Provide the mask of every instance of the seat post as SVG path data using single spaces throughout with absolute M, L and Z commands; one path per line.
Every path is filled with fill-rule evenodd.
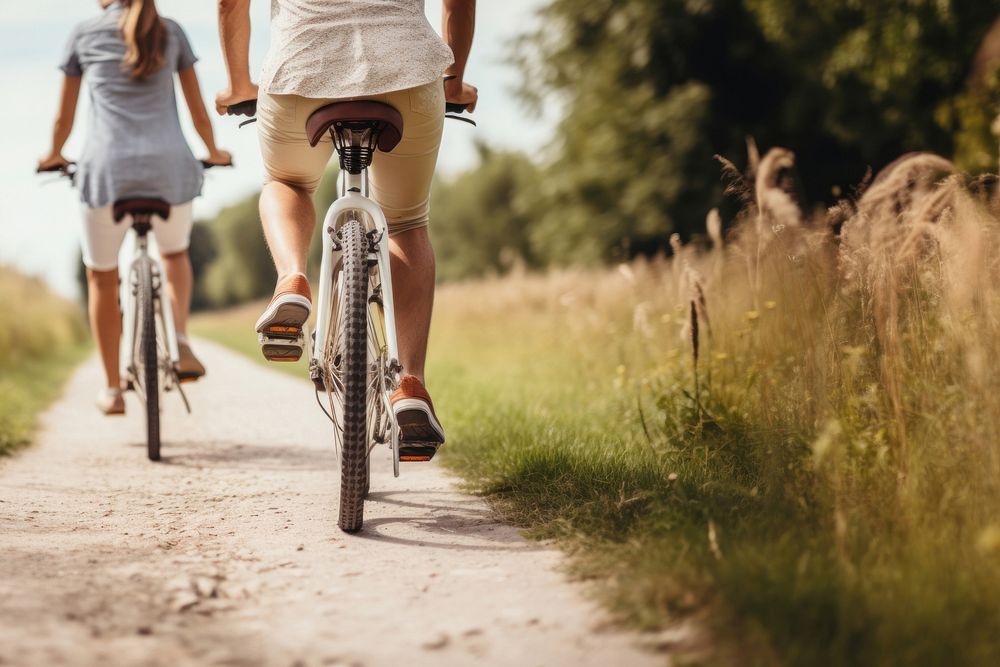
M 341 197 L 345 196 L 350 192 L 356 192 L 364 196 L 369 196 L 368 179 L 367 167 L 359 173 L 353 173 L 345 170 L 341 170 Z

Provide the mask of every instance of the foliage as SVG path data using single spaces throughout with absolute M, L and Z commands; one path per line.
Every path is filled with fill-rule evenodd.
M 517 265 L 536 265 L 535 259 L 539 254 L 530 233 L 537 210 L 534 205 L 538 174 L 537 168 L 522 154 L 492 150 L 483 144 L 478 144 L 479 166 L 452 179 L 437 179 L 432 190 L 430 232 L 437 258 L 439 278 L 445 281 L 491 273 L 503 273 Z
M 214 306 L 223 306 L 262 297 L 270 294 L 275 282 L 276 274 L 261 231 L 257 209 L 259 193 L 256 193 L 222 210 L 210 224 L 211 231 L 216 240 L 218 254 L 205 273 L 203 292 L 206 301 Z
M 801 3 L 779 0 L 551 0 L 542 11 L 539 27 L 517 44 L 525 79 L 522 95 L 535 104 L 558 102 L 567 110 L 558 130 L 557 156 L 542 181 L 547 200 L 536 233 L 549 239 L 547 259 L 562 263 L 606 260 L 664 248 L 670 232 L 694 233 L 707 210 L 719 205 L 712 154 L 738 154 L 747 135 L 764 145 L 786 145 L 798 154 L 811 200 L 830 200 L 832 187 L 843 189 L 860 181 L 868 164 L 879 169 L 902 152 L 924 150 L 962 157 L 967 168 L 983 170 L 996 158 L 988 122 L 999 103 L 997 79 L 987 77 L 974 95 L 966 88 L 974 52 L 998 12 L 992 3 L 955 0 L 807 0 Z

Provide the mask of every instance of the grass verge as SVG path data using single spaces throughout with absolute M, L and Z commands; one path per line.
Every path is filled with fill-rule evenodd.
M 0 267 L 0 302 L 4 303 L 6 315 L 0 323 L 0 455 L 4 455 L 28 444 L 34 431 L 38 413 L 57 397 L 69 373 L 84 357 L 89 347 L 86 342 L 86 328 L 78 306 L 50 293 L 40 281 L 26 277 L 9 268 Z

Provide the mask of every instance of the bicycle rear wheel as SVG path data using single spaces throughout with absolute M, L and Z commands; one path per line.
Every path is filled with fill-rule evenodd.
M 366 417 L 367 413 L 368 371 L 368 240 L 363 226 L 358 220 L 351 220 L 341 228 L 342 264 L 336 328 L 339 349 L 334 350 L 333 358 L 339 360 L 340 371 L 343 438 L 341 444 L 341 488 L 338 526 L 346 532 L 354 532 L 362 528 L 364 500 L 368 487 L 368 431 Z
M 142 257 L 135 265 L 137 288 L 136 302 L 139 330 L 135 340 L 136 348 L 134 354 L 137 379 L 140 383 L 146 410 L 147 434 L 147 457 L 152 461 L 160 460 L 159 363 L 157 346 L 154 285 L 152 259 Z

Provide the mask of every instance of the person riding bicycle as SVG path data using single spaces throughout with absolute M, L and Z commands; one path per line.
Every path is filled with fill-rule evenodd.
M 65 74 L 50 152 L 38 162 L 38 170 L 68 169 L 71 163 L 61 154 L 72 128 L 83 75 L 87 76 L 91 105 L 87 141 L 75 174 L 83 205 L 82 253 L 87 275 L 90 323 L 98 342 L 108 386 L 98 396 L 98 407 L 106 414 L 124 414 L 119 361 L 121 318 L 118 302 L 118 253 L 129 225 L 113 221 L 112 206 L 116 200 L 133 197 L 156 197 L 172 204 L 169 220 L 153 219 L 153 231 L 163 260 L 178 339 L 180 378 L 193 380 L 206 372 L 192 351 L 185 332 L 193 281 L 188 249 L 193 221 L 191 201 L 202 191 L 203 166 L 193 155 L 182 134 L 175 97 L 173 76 L 176 72 L 195 127 L 209 153 L 207 163 L 229 165 L 232 155 L 216 147 L 211 122 L 202 98 L 194 65 L 197 59 L 182 28 L 174 21 L 159 17 L 153 0 L 99 0 L 103 13 L 76 26 L 69 39 L 60 67 Z
M 305 120 L 318 108 L 337 101 L 372 100 L 389 104 L 403 115 L 402 139 L 390 153 L 377 153 L 370 168 L 370 189 L 386 216 L 390 233 L 391 269 L 400 360 L 404 375 L 391 400 L 401 424 L 401 452 L 412 446 L 433 454 L 445 438 L 424 383 L 424 367 L 433 300 L 435 272 L 434 257 L 428 234 L 429 192 L 441 141 L 446 101 L 475 107 L 479 91 L 463 79 L 474 31 L 475 0 L 443 0 L 443 42 L 425 18 L 423 0 L 271 0 L 271 43 L 258 86 L 252 82 L 249 68 L 250 0 L 219 0 L 220 37 L 230 86 L 216 96 L 217 111 L 222 115 L 231 106 L 256 98 L 260 145 L 266 174 L 259 205 L 263 229 L 278 275 L 274 296 L 255 326 L 259 333 L 278 324 L 301 328 L 310 316 L 312 300 L 305 265 L 316 218 L 312 197 L 335 147 L 328 135 L 313 149 L 305 131 Z

